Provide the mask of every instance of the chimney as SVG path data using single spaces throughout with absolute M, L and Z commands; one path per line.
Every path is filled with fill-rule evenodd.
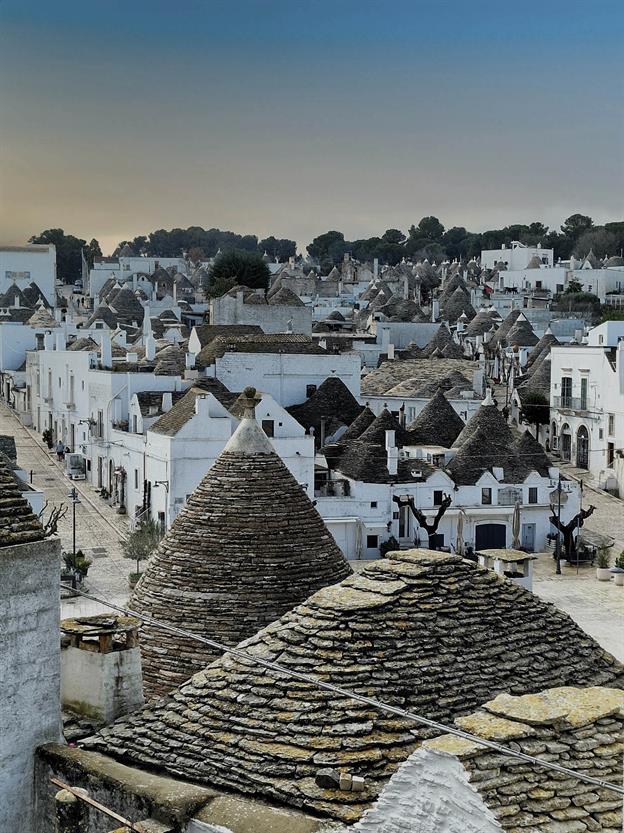
M 494 406 L 495 404 L 492 395 L 492 391 L 490 387 L 487 387 L 484 400 L 480 403 L 484 406 Z M 475 375 L 476 377 L 476 372 Z
M 432 301 L 431 308 L 432 322 L 434 322 L 438 319 L 440 311 L 440 307 L 439 302 L 436 298 Z
M 55 336 L 55 349 L 58 351 L 65 351 L 66 347 L 65 333 L 57 330 L 54 334 Z
M 624 339 L 620 339 L 617 344 L 616 357 L 616 366 L 618 377 L 620 395 L 624 394 Z
M 110 335 L 106 333 L 101 333 L 101 344 L 100 363 L 102 368 L 112 368 L 112 348 Z
M 385 443 L 387 455 L 387 467 L 389 475 L 397 475 L 398 471 L 398 459 L 399 451 L 395 444 L 395 430 L 385 430 Z
M 140 651 L 138 645 L 139 620 L 128 617 L 119 617 L 106 614 L 82 619 L 66 619 L 61 622 L 61 702 L 65 708 L 89 718 L 107 723 L 142 706 L 144 702 Z
M 409 285 L 408 276 L 404 274 L 403 279 L 403 297 L 406 301 L 409 297 Z
M 43 347 L 44 351 L 49 352 L 53 351 L 55 342 L 54 334 L 50 332 L 45 332 L 43 340 Z
M 196 356 L 192 353 L 185 353 L 185 365 L 187 370 L 193 369 L 195 366 L 195 360 Z
M 395 358 L 395 346 L 393 343 L 389 343 L 387 347 L 387 352 L 388 360 L 394 360 Z
M 143 319 L 142 330 L 144 338 L 152 334 L 151 319 L 150 308 L 149 303 L 146 303 L 144 307 L 144 317 Z
M 374 258 L 373 263 L 373 281 L 377 281 L 379 274 L 379 262 L 378 258 Z
M 155 356 L 156 349 L 155 340 L 151 334 L 145 338 L 145 356 L 146 360 L 150 362 L 154 360 Z
M 237 310 L 242 310 L 242 308 L 244 301 L 244 293 L 242 289 L 238 289 L 236 293 L 236 306 Z
M 62 310 L 58 307 L 53 310 L 54 317 L 57 322 L 60 323 L 62 322 Z
M 138 362 L 138 354 L 135 352 L 128 352 L 126 356 L 126 362 L 129 364 L 137 364 Z
M 195 414 L 202 417 L 207 418 L 210 416 L 209 411 L 209 398 L 207 394 L 202 394 L 195 397 Z
M 163 412 L 164 413 L 168 412 L 172 407 L 172 392 L 163 392 L 162 403 L 161 407 Z

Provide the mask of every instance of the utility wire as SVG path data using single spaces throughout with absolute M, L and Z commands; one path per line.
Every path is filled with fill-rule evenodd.
M 362 695 L 261 658 L 234 647 L 227 646 L 215 640 L 195 634 L 145 615 L 141 614 L 80 590 L 73 590 L 81 595 L 128 616 L 137 618 L 144 622 L 172 633 L 192 639 L 229 654 L 246 663 L 259 666 L 355 701 L 363 703 L 377 710 L 408 719 L 414 722 L 446 734 L 450 734 L 505 755 L 519 759 L 539 767 L 559 772 L 575 779 L 624 795 L 624 787 L 592 777 L 556 764 L 506 747 L 489 740 L 478 737 L 455 727 L 450 727 L 420 715 L 373 698 Z M 60 584 L 66 589 L 72 589 L 70 585 Z

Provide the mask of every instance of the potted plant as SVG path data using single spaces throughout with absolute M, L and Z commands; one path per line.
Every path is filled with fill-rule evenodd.
M 42 433 L 42 438 L 44 442 L 45 442 L 49 449 L 52 449 L 53 445 L 53 437 L 52 432 L 50 428 L 46 428 Z
M 73 573 L 77 580 L 81 582 L 84 580 L 92 563 L 92 560 L 86 557 L 82 550 L 77 550 L 75 554 L 72 552 L 63 552 L 63 561 L 67 571 Z
M 140 567 L 140 562 L 148 558 L 159 542 L 162 536 L 161 525 L 152 519 L 148 519 L 143 521 L 137 529 L 129 535 L 127 539 L 122 544 L 123 556 L 136 562 L 136 571 L 129 574 L 128 584 L 131 589 L 135 587 L 142 574 Z
M 613 574 L 614 578 L 614 584 L 618 586 L 624 586 L 624 549 L 618 556 L 615 562 L 615 566 L 610 570 Z
M 598 551 L 596 559 L 596 573 L 598 581 L 609 581 L 611 577 L 610 564 L 610 559 L 607 548 L 601 547 Z

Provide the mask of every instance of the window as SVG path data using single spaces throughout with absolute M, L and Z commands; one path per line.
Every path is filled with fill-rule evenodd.
M 97 428 L 97 436 L 101 438 L 104 434 L 103 429 L 103 411 L 98 409 Z
M 137 414 L 133 415 L 133 429 L 132 427 L 133 433 L 138 433 L 138 419 Z
M 274 437 L 274 420 L 262 420 L 262 428 L 265 433 L 268 437 Z
M 317 385 L 315 384 L 310 384 L 306 385 L 306 398 L 310 397 L 315 393 L 317 389 Z
M 139 470 L 135 468 L 134 473 L 134 486 L 135 490 L 138 490 L 139 486 Z
M 166 530 L 165 513 L 163 512 L 158 512 L 158 523 L 160 527 L 161 532 L 164 536 L 164 534 Z
M 562 284 L 556 284 L 556 293 L 563 293 L 564 289 L 564 285 Z
M 587 409 L 588 380 L 587 377 L 581 377 L 581 398 L 580 407 L 583 411 Z
M 608 435 L 610 436 L 614 436 L 615 432 L 615 418 L 614 414 L 609 414 L 608 417 Z
M 536 280 L 535 287 L 536 285 L 536 289 L 541 289 L 542 287 L 542 281 L 540 280 Z
M 492 489 L 488 487 L 482 488 L 481 501 L 482 505 L 492 505 Z
M 562 407 L 569 407 L 571 403 L 572 391 L 572 377 L 562 377 L 561 382 L 561 403 Z
M 378 502 L 376 501 L 371 501 L 370 503 L 370 507 L 373 508 L 377 508 L 378 504 Z
M 602 440 L 603 438 L 603 429 L 601 428 L 599 428 L 599 439 Z
M 369 549 L 373 549 L 378 547 L 378 536 L 376 535 L 367 535 L 367 548 Z
M 433 494 L 433 505 L 435 506 L 439 506 L 442 504 L 443 500 L 443 491 L 441 490 L 435 490 Z
M 607 464 L 609 467 L 613 465 L 615 454 L 615 444 L 612 442 L 607 442 Z
M 538 491 L 537 487 L 529 487 L 528 500 L 528 504 L 538 504 Z

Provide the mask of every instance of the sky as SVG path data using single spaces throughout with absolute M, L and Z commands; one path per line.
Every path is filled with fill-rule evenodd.
M 600 223 L 624 217 L 624 106 L 622 60 L 624 5 L 620 0 L 526 0 L 522 3 L 497 0 L 226 0 L 0 0 L 0 243 L 21 243 L 46 228 L 57 227 L 88 240 L 95 236 L 108 254 L 119 241 L 160 228 L 199 226 L 296 239 L 302 249 L 316 235 L 335 227 L 351 239 L 381 234 L 388 228 L 406 229 L 425 215 L 436 214 L 447 228 L 459 224 L 476 231 L 539 220 L 554 228 L 578 210 Z

